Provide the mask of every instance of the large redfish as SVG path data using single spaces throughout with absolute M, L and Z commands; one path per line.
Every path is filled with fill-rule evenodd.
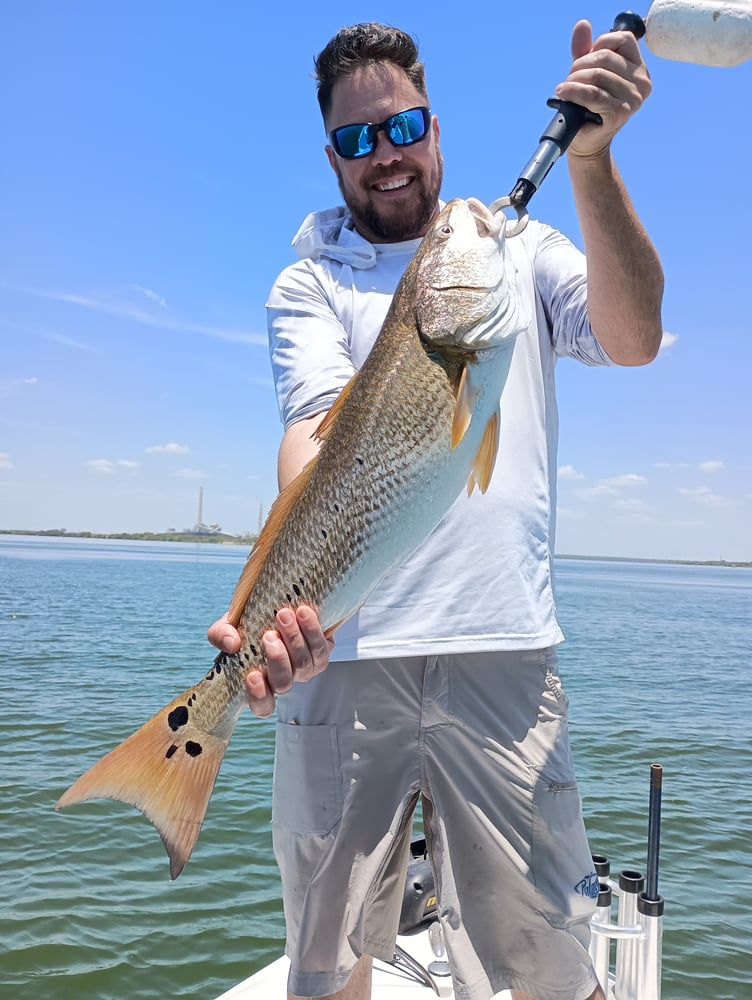
M 372 351 L 318 428 L 321 450 L 292 484 L 279 495 L 242 572 L 230 605 L 229 618 L 242 632 L 243 644 L 237 655 L 218 654 L 210 671 L 87 771 L 59 800 L 57 808 L 103 796 L 135 805 L 155 825 L 169 854 L 171 878 L 177 878 L 192 852 L 224 754 L 239 715 L 247 705 L 245 678 L 250 671 L 263 668 L 262 634 L 274 626 L 278 608 L 306 603 L 317 608 L 323 628 L 330 633 L 359 609 L 382 578 L 421 544 L 464 488 L 488 488 L 499 441 L 499 401 L 510 364 L 515 337 L 528 325 L 520 303 L 514 269 L 505 261 L 503 221 L 475 199 L 452 201 L 440 212 L 403 275 Z

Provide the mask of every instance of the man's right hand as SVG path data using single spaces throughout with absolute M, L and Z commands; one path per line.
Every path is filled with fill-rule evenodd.
M 262 639 L 266 663 L 261 669 L 249 671 L 246 681 L 250 709 L 259 717 L 268 717 L 274 712 L 276 695 L 288 691 L 294 682 L 307 680 L 326 669 L 334 641 L 325 637 L 316 612 L 305 604 L 296 609 L 282 608 L 276 614 L 276 630 L 267 630 Z M 226 614 L 209 628 L 207 636 L 210 643 L 224 652 L 232 654 L 240 650 L 241 634 L 228 622 Z

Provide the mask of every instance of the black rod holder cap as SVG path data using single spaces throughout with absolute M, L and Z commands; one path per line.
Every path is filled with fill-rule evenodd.
M 664 901 L 663 897 L 659 895 L 656 899 L 649 899 L 644 892 L 639 895 L 637 902 L 637 908 L 639 913 L 651 917 L 658 917 L 663 915 L 664 911 Z
M 592 857 L 594 868 L 599 880 L 608 877 L 610 874 L 610 862 L 607 856 L 600 854 L 593 854 Z
M 631 870 L 623 870 L 619 875 L 618 885 L 622 891 L 634 894 L 641 893 L 644 888 L 644 878 L 641 872 Z

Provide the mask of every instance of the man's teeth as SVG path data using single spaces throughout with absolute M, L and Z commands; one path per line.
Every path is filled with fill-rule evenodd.
M 390 181 L 375 185 L 379 191 L 387 191 L 403 187 L 410 183 L 409 178 L 403 178 Z

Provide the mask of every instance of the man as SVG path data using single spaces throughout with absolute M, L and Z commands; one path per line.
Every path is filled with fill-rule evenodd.
M 487 495 L 460 498 L 421 549 L 383 583 L 359 615 L 337 633 L 337 660 L 327 667 L 330 649 L 312 608 L 282 609 L 265 641 L 267 669 L 248 676 L 249 703 L 257 716 L 278 713 L 273 820 L 275 853 L 281 868 L 291 967 L 288 996 L 368 1000 L 372 957 L 391 957 L 398 921 L 413 809 L 419 796 L 440 898 L 440 915 L 458 999 L 485 1000 L 506 987 L 520 1000 L 596 1000 L 602 996 L 586 954 L 594 879 L 568 745 L 565 698 L 556 671 L 555 645 L 562 639 L 553 603 L 552 574 L 557 425 L 552 373 L 558 356 L 572 356 L 591 364 L 644 365 L 656 355 L 661 337 L 662 270 L 630 202 L 610 156 L 611 139 L 651 90 L 635 37 L 619 31 L 593 41 L 589 23 L 579 21 L 572 36 L 573 66 L 556 94 L 601 114 L 604 124 L 584 126 L 569 149 L 568 162 L 588 262 L 563 236 L 535 221 L 507 243 L 534 321 L 518 339 L 503 399 L 501 443 L 496 472 Z M 318 96 L 329 141 L 325 149 L 347 208 L 309 216 L 294 240 L 301 259 L 278 277 L 268 304 L 272 362 L 285 431 L 279 454 L 279 486 L 287 485 L 317 451 L 311 434 L 372 345 L 402 271 L 438 211 L 442 172 L 438 120 L 431 115 L 422 66 L 412 39 L 397 30 L 370 23 L 340 30 L 317 58 Z M 209 630 L 210 641 L 229 652 L 237 648 L 238 636 L 222 619 Z

